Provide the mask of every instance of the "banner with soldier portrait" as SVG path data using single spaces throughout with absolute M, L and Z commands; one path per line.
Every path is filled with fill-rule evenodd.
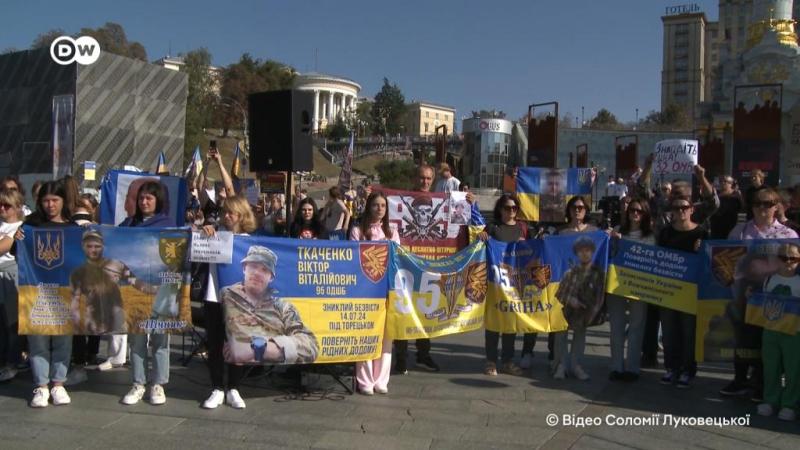
M 387 273 L 389 269 L 393 243 L 386 241 L 367 242 L 311 240 L 242 236 L 234 236 L 233 263 L 216 265 L 218 297 L 222 304 L 225 317 L 227 340 L 224 347 L 225 361 L 238 364 L 297 364 L 349 362 L 375 359 L 380 355 L 386 317 Z
M 18 243 L 19 285 L 19 334 L 48 335 L 95 335 L 181 332 L 191 324 L 189 267 L 187 258 L 190 235 L 188 230 L 175 228 L 121 228 L 102 226 L 83 228 L 75 226 L 62 228 L 24 228 L 25 239 Z
M 791 298 L 798 296 L 792 286 L 800 286 L 800 275 L 796 274 L 785 276 L 781 274 L 794 257 L 800 257 L 800 240 L 772 240 L 732 240 L 706 241 L 703 248 L 701 269 L 698 286 L 697 327 L 695 355 L 698 361 L 734 361 L 734 356 L 741 361 L 755 361 L 761 358 L 761 333 L 757 330 L 747 331 L 747 327 L 761 327 L 789 333 L 796 331 L 797 309 Z
M 387 323 L 388 335 L 394 339 L 430 338 L 474 330 L 483 327 L 487 282 L 486 250 L 484 242 L 478 241 L 456 254 L 436 261 L 427 260 L 401 246 L 395 246 L 395 255 L 389 279 L 389 307 Z
M 445 193 L 417 192 L 386 189 L 380 189 L 387 196 L 390 222 L 397 228 L 402 245 L 410 251 L 420 257 L 433 260 L 446 257 L 454 254 L 467 245 L 468 238 L 467 227 L 471 213 L 471 207 L 466 201 L 464 193 Z
M 559 169 L 535 167 L 520 167 L 516 179 L 516 192 L 520 205 L 518 219 L 537 222 L 564 223 L 566 203 L 574 196 L 579 195 L 585 196 L 588 203 L 592 192 L 592 169 L 587 168 L 571 169 Z

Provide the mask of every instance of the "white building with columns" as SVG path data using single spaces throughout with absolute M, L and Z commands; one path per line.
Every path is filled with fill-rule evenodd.
M 313 131 L 318 132 L 325 129 L 328 125 L 334 122 L 336 117 L 346 117 L 351 114 L 355 114 L 358 96 L 361 86 L 354 81 L 346 78 L 313 72 L 296 75 L 294 87 L 299 90 L 314 91 Z

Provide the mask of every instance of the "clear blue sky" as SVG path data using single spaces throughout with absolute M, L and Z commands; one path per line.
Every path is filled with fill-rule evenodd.
M 124 26 L 129 39 L 143 43 L 152 61 L 166 55 L 171 45 L 173 55 L 200 47 L 209 48 L 215 65 L 228 65 L 244 53 L 289 64 L 301 72 L 315 70 L 315 48 L 318 53 L 316 68 L 321 72 L 348 77 L 363 85 L 361 95 L 371 97 L 379 90 L 384 76 L 400 86 L 408 101 L 418 99 L 456 107 L 459 118 L 477 109 L 500 109 L 513 119 L 524 115 L 528 104 L 559 100 L 562 114 L 569 112 L 579 117 L 583 105 L 587 121 L 603 106 L 625 121 L 634 120 L 636 107 L 640 117 L 660 107 L 660 75 L 662 59 L 662 17 L 665 7 L 684 3 L 680 1 L 646 0 L 598 0 L 394 1 L 368 0 L 244 1 L 172 0 L 51 2 L 10 0 L 0 15 L 0 48 L 27 48 L 37 34 L 57 27 L 74 34 L 82 27 L 98 27 L 110 20 Z M 711 21 L 718 17 L 718 0 L 695 0 Z

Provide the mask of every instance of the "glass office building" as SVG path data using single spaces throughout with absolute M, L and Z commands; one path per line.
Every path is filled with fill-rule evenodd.
M 490 189 L 501 189 L 508 159 L 512 132 L 512 122 L 504 119 L 472 118 L 463 120 L 462 128 L 464 137 L 461 168 L 461 180 L 470 184 L 473 188 Z

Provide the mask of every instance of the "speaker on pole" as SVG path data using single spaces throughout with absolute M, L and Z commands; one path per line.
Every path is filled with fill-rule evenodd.
M 277 171 L 313 171 L 312 139 L 313 91 L 285 90 L 282 91 L 271 91 L 252 94 L 248 96 L 250 153 L 250 170 L 254 172 Z

